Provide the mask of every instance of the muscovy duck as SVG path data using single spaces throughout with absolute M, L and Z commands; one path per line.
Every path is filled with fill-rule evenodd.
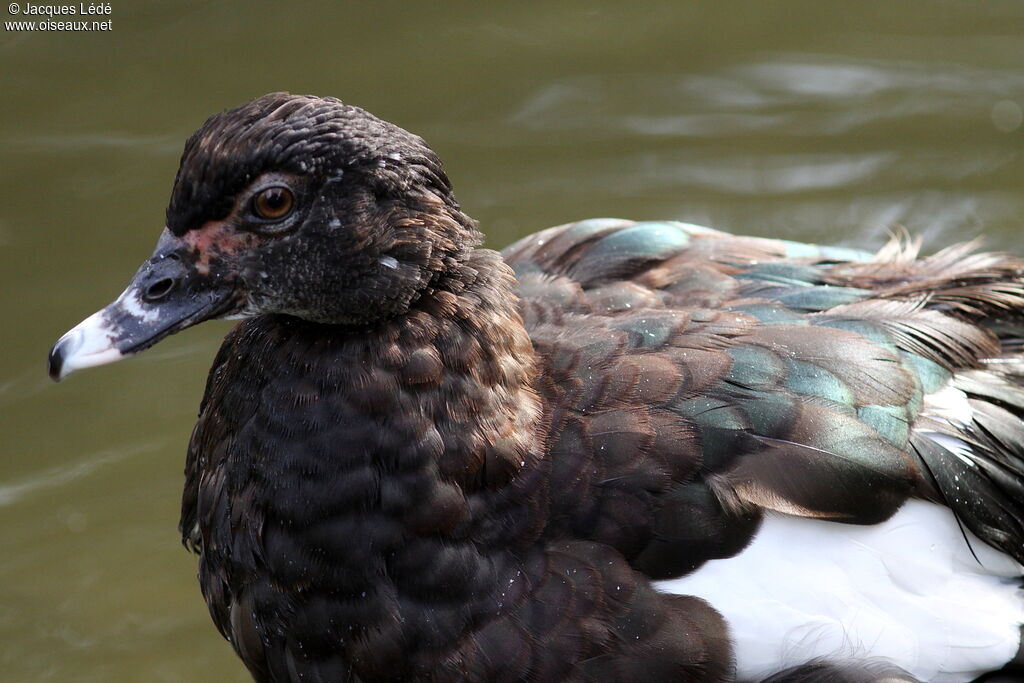
M 1024 551 L 1024 260 L 959 245 L 920 259 L 912 239 L 896 239 L 876 254 L 728 234 L 689 224 L 598 219 L 549 228 L 498 252 L 480 248 L 481 234 L 457 202 L 439 160 L 422 139 L 337 99 L 274 93 L 212 117 L 187 141 L 156 250 L 118 299 L 61 337 L 49 355 L 52 378 L 137 353 L 179 330 L 212 318 L 241 318 L 215 359 L 188 452 L 180 528 L 185 544 L 199 554 L 199 582 L 214 621 L 257 681 L 769 681 L 971 680 L 1015 658 L 1024 609 L 1020 588 Z

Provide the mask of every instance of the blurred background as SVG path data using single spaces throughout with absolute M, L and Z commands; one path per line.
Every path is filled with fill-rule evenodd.
M 156 242 L 183 141 L 210 114 L 273 90 L 335 95 L 424 136 L 444 159 L 461 201 L 497 247 L 548 225 L 595 216 L 688 220 L 739 233 L 878 248 L 894 224 L 924 235 L 927 249 L 984 233 L 991 248 L 1018 250 L 1024 207 L 1024 5 L 1020 2 L 729 0 L 718 2 L 516 2 L 498 10 L 483 3 L 160 1 L 111 1 L 112 31 L 99 33 L 0 32 L 0 499 L 0 681 L 246 681 L 241 664 L 212 626 L 195 581 L 196 559 L 181 548 L 176 528 L 185 449 L 210 363 L 230 323 L 210 323 L 175 336 L 137 359 L 79 374 L 57 387 L 45 378 L 45 352 L 61 333 L 116 296 Z

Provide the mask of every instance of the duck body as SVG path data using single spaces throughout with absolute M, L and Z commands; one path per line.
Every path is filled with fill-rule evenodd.
M 695 572 L 710 560 L 739 556 L 763 530 L 765 514 L 822 519 L 808 546 L 779 543 L 771 552 L 814 552 L 814 539 L 882 525 L 913 499 L 943 501 L 941 486 L 928 469 L 957 467 L 948 457 L 917 454 L 910 440 L 928 440 L 928 419 L 941 420 L 926 399 L 950 385 L 954 373 L 933 359 L 900 348 L 896 325 L 934 322 L 916 298 L 895 317 L 877 315 L 899 305 L 876 290 L 824 283 L 886 268 L 867 254 L 732 236 L 683 224 L 587 221 L 531 236 L 505 252 L 521 273 L 516 281 L 495 253 L 478 249 L 453 288 L 435 291 L 409 315 L 373 330 L 326 326 L 279 315 L 244 322 L 228 339 L 215 367 L 191 451 L 182 527 L 202 553 L 201 580 L 215 620 L 259 679 L 292 680 L 301 671 L 317 680 L 500 680 L 727 680 L 732 669 L 727 622 L 697 598 L 657 592 L 659 585 L 701 594 L 696 578 L 723 582 L 727 573 Z M 973 618 L 1004 620 L 987 634 L 994 657 L 1012 657 L 1021 600 L 1006 579 L 1020 566 L 987 556 L 1003 571 L 981 595 L 1007 603 Z M 757 458 L 777 458 L 778 482 L 759 475 Z M 981 349 L 991 338 L 965 327 L 964 347 Z M 732 576 L 730 593 L 757 580 Z M 816 592 L 838 592 L 842 583 L 823 581 Z M 955 641 L 914 654 L 932 658 Z M 992 388 L 1012 386 L 995 373 Z M 798 544 L 799 529 L 783 533 Z M 789 558 L 798 567 L 814 559 Z
M 970 681 L 1014 658 L 1024 613 L 1019 587 L 1024 557 L 1024 320 L 1024 260 L 959 246 L 919 259 L 911 242 L 896 240 L 877 254 L 727 234 L 685 223 L 590 220 L 547 229 L 497 252 L 478 248 L 479 233 L 455 202 L 443 171 L 421 140 L 335 100 L 274 94 L 212 118 L 187 145 L 160 244 L 121 298 L 61 339 L 50 355 L 53 376 L 136 352 L 170 332 L 209 317 L 242 316 L 214 362 L 188 454 L 180 531 L 200 557 L 199 581 L 214 621 L 258 681 L 872 681 Z

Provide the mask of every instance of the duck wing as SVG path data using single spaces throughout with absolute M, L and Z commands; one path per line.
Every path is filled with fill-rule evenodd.
M 543 392 L 552 414 L 549 444 L 555 486 L 565 492 L 553 515 L 574 534 L 613 544 L 640 570 L 655 578 L 679 576 L 709 559 L 734 555 L 750 541 L 765 510 L 854 524 L 880 524 L 913 496 L 950 506 L 962 525 L 986 542 L 1024 563 L 1024 356 L 1021 352 L 1024 262 L 1010 255 L 975 253 L 972 245 L 960 245 L 919 260 L 914 242 L 897 238 L 877 254 L 728 234 L 684 223 L 598 219 L 555 227 L 519 241 L 502 252 L 519 279 L 523 318 L 544 366 Z

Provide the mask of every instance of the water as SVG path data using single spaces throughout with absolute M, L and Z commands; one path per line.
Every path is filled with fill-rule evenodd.
M 593 216 L 684 219 L 738 232 L 877 247 L 895 223 L 924 234 L 929 248 L 985 232 L 992 248 L 1019 249 L 1024 180 L 1024 6 L 1017 2 L 835 2 L 738 0 L 718 3 L 521 2 L 500 11 L 466 3 L 441 12 L 434 3 L 150 2 L 144 9 L 113 1 L 111 33 L 0 33 L 0 308 L 4 321 L 0 339 L 0 678 L 13 681 L 246 681 L 246 673 L 209 621 L 195 581 L 195 559 L 179 547 L 176 527 L 184 452 L 208 368 L 227 323 L 210 323 L 171 338 L 138 359 L 76 375 L 58 387 L 45 379 L 44 353 L 59 334 L 115 296 L 154 245 L 183 139 L 210 114 L 276 88 L 340 96 L 425 136 L 444 158 L 464 207 L 480 220 L 494 247 L 551 224 Z

